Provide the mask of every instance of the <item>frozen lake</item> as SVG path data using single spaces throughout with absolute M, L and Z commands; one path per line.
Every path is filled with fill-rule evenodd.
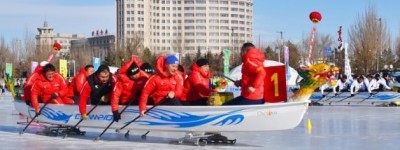
M 329 150 L 344 149 L 361 149 L 365 150 L 390 149 L 396 150 L 399 149 L 400 129 L 400 108 L 390 107 L 357 107 L 335 106 L 311 106 L 301 124 L 297 127 L 291 130 L 267 132 L 229 133 L 222 133 L 230 138 L 236 138 L 238 142 L 234 145 L 224 146 L 207 146 L 203 147 L 182 145 L 170 145 L 169 141 L 182 137 L 185 133 L 173 132 L 150 132 L 146 140 L 141 140 L 140 135 L 146 131 L 131 131 L 131 139 L 125 139 L 123 134 L 118 134 L 111 130 L 104 135 L 101 141 L 95 142 L 92 140 L 103 130 L 82 129 L 88 133 L 84 136 L 74 136 L 67 138 L 37 135 L 36 132 L 44 129 L 37 125 L 31 126 L 27 129 L 26 133 L 20 136 L 18 133 L 25 125 L 17 125 L 16 122 L 26 120 L 19 115 L 14 108 L 12 97 L 7 94 L 0 97 L 0 145 L 2 150 L 36 149 L 44 150 L 71 149 L 168 149 L 175 150 L 198 149 L 260 149 L 283 150 L 313 149 L 318 150 L 325 149 Z M 312 131 L 306 129 L 306 120 L 310 118 L 312 125 Z

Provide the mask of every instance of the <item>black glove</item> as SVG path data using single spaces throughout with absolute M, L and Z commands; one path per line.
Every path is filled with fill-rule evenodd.
M 370 96 L 373 96 L 375 94 L 371 93 L 370 92 Z
M 58 96 L 58 94 L 56 93 L 52 93 L 51 96 L 52 99 L 56 99 Z
M 351 94 L 350 97 L 354 97 L 354 94 Z
M 116 123 L 117 122 L 121 119 L 120 113 L 118 111 L 114 111 L 113 114 L 113 119 Z
M 322 95 L 322 98 L 325 98 L 326 96 L 327 95 Z

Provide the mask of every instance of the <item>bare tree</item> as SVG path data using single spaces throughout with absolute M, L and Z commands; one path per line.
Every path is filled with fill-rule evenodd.
M 357 16 L 355 23 L 349 30 L 350 44 L 349 50 L 353 56 L 352 66 L 353 66 L 355 72 L 364 74 L 379 70 L 383 64 L 378 61 L 380 61 L 379 57 L 385 48 L 389 49 L 390 47 L 389 31 L 386 26 L 386 22 L 382 22 L 381 18 L 378 18 L 376 9 L 372 6 L 368 6 L 365 11 L 362 15 Z
M 130 53 L 129 57 L 130 59 L 130 55 L 134 54 L 137 55 L 141 53 L 144 49 L 143 43 L 144 39 L 142 35 L 137 33 L 135 33 L 131 38 L 127 38 L 126 45 L 126 50 L 129 55 Z
M 395 65 L 394 63 L 395 68 L 400 66 L 400 37 L 399 35 L 396 39 L 395 46 L 395 53 L 397 57 L 395 58 L 396 60 Z
M 71 48 L 70 53 L 71 57 L 75 62 L 75 67 L 76 67 L 74 71 L 80 71 L 78 69 L 82 66 L 84 66 L 92 63 L 91 61 L 93 56 L 90 51 L 87 45 L 89 44 L 85 43 L 87 42 L 83 43 L 83 47 L 80 47 L 83 49 L 79 49 Z M 75 72 L 76 75 L 77 72 Z
M 314 42 L 312 46 L 313 47 L 311 57 L 311 63 L 321 62 L 325 62 L 327 59 L 325 56 L 325 50 L 326 48 L 331 46 L 333 42 L 334 41 L 332 36 L 328 34 L 324 34 L 322 33 L 316 32 L 314 38 Z M 304 37 L 299 47 L 300 50 L 299 53 L 303 58 L 304 59 L 308 59 L 309 51 L 310 47 L 311 35 L 307 35 L 309 36 Z
M 298 68 L 300 66 L 301 62 L 301 58 L 300 53 L 298 49 L 298 46 L 289 41 L 286 44 L 289 49 L 289 66 L 293 67 L 294 68 Z
M 184 53 L 184 49 L 185 45 L 183 41 L 184 41 L 183 37 L 181 36 L 182 34 L 175 33 L 178 34 L 176 35 L 174 40 L 172 40 L 171 46 L 173 50 L 175 53 L 179 53 L 180 58 L 181 56 L 180 60 L 181 59 L 186 56 L 186 53 Z
M 278 61 L 278 53 L 275 52 L 271 47 L 272 46 L 267 46 L 267 48 L 264 48 L 264 54 L 266 58 L 266 59 L 271 60 Z

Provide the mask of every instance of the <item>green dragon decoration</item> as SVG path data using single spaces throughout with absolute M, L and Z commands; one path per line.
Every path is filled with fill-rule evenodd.
M 289 99 L 289 101 L 307 101 L 313 93 L 315 90 L 317 88 L 328 82 L 334 82 L 335 80 L 334 75 L 339 72 L 339 68 L 334 66 L 329 65 L 324 63 L 317 63 L 317 64 L 305 66 L 301 66 L 302 71 L 299 71 L 299 75 L 303 78 L 299 83 L 300 87 L 300 89 L 293 94 Z

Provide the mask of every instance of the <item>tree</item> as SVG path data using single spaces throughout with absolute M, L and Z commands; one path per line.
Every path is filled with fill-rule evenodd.
M 127 38 L 126 47 L 126 48 L 128 55 L 126 58 L 127 59 L 129 59 L 131 55 L 138 55 L 140 54 L 140 50 L 143 50 L 143 36 L 137 33 L 135 33 L 131 38 Z
M 266 49 L 265 47 L 264 53 L 265 57 L 267 58 L 265 59 L 271 60 L 278 61 L 278 54 L 269 46 L 268 45 Z
M 298 68 L 300 66 L 301 62 L 301 57 L 298 49 L 296 45 L 289 41 L 286 44 L 289 49 L 289 66 L 293 67 L 294 68 Z
M 152 54 L 149 48 L 145 48 L 143 51 L 142 56 L 141 54 L 141 58 L 143 62 L 147 62 L 154 66 L 155 64 L 156 56 Z
M 201 56 L 201 51 L 200 46 L 198 46 L 196 56 L 195 60 L 196 58 L 196 60 L 200 58 Z
M 350 40 L 349 51 L 353 57 L 352 66 L 358 69 L 356 73 L 366 74 L 375 72 L 381 68 L 382 64 L 379 59 L 380 52 L 386 48 L 390 48 L 389 32 L 384 21 L 383 23 L 380 17 L 379 19 L 376 10 L 374 6 L 368 6 L 365 11 L 364 14 L 357 16 L 357 18 L 354 25 L 350 28 L 349 33 Z
M 314 38 L 314 42 L 312 46 L 313 47 L 311 57 L 311 63 L 321 62 L 325 62 L 327 59 L 325 56 L 325 49 L 333 44 L 333 37 L 330 35 L 316 32 Z M 304 36 L 300 47 L 300 54 L 306 61 L 308 58 L 310 47 L 311 35 L 309 35 L 305 37 Z
M 187 69 L 191 66 L 193 59 L 192 61 L 191 57 L 189 53 L 186 53 L 183 60 L 185 61 L 182 62 L 184 67 Z
M 331 56 L 333 61 L 330 62 L 333 62 L 339 69 L 340 67 L 341 72 L 343 72 L 345 68 L 344 67 L 345 63 L 345 59 L 344 50 L 341 50 L 337 48 L 335 48 L 332 56 Z M 350 58 L 349 58 L 351 62 L 350 63 L 354 61 Z
M 382 65 L 393 65 L 395 63 L 395 59 L 394 55 L 393 50 L 389 48 L 390 49 L 384 49 L 382 53 L 381 62 Z
M 396 39 L 395 46 L 395 51 L 396 57 L 397 55 L 396 61 L 394 65 L 395 68 L 400 67 L 400 57 L 399 59 L 400 53 L 400 37 L 399 35 Z

